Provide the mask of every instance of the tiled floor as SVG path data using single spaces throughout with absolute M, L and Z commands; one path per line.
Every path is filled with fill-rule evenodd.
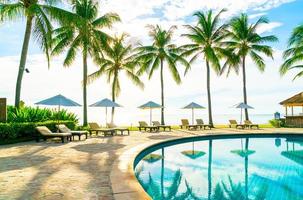
M 146 133 L 132 132 L 130 136 L 100 137 L 94 137 L 90 138 L 85 141 L 76 141 L 65 144 L 58 142 L 51 141 L 38 143 L 34 142 L 29 142 L 10 145 L 0 146 L 0 200 L 19 199 L 108 199 L 136 199 L 140 197 L 145 198 L 144 193 L 136 181 L 132 173 L 132 162 L 136 154 L 141 150 L 151 144 L 163 141 L 164 140 L 199 135 L 230 133 L 247 133 L 252 132 L 247 130 L 225 129 L 215 129 L 210 131 L 176 131 L 161 133 Z M 303 129 L 264 129 L 252 131 L 256 133 L 303 133 Z

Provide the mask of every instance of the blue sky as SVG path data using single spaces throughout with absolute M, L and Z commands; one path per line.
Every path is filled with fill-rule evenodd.
M 217 11 L 226 7 L 228 11 L 224 16 L 224 20 L 243 12 L 247 12 L 253 22 L 260 16 L 266 16 L 271 22 L 259 31 L 263 34 L 274 34 L 279 38 L 279 42 L 273 45 L 276 51 L 274 61 L 266 58 L 266 71 L 262 74 L 258 71 L 252 62 L 248 61 L 248 84 L 249 103 L 256 108 L 252 113 L 257 114 L 272 113 L 278 110 L 283 113 L 283 109 L 278 103 L 291 95 L 301 92 L 303 80 L 292 81 L 294 71 L 281 78 L 278 71 L 282 61 L 282 52 L 286 47 L 287 41 L 293 28 L 303 22 L 302 12 L 303 0 L 215 0 L 154 0 L 147 4 L 144 0 L 105 0 L 100 2 L 100 7 L 102 14 L 108 12 L 116 12 L 121 16 L 122 22 L 115 25 L 111 33 L 118 34 L 127 31 L 131 36 L 130 41 L 138 40 L 144 43 L 149 43 L 145 26 L 149 24 L 159 24 L 165 28 L 175 24 L 179 27 L 175 34 L 175 40 L 179 45 L 187 41 L 178 36 L 185 31 L 182 25 L 195 22 L 191 14 L 198 10 L 204 11 L 211 8 Z M 64 55 L 54 58 L 50 70 L 47 67 L 45 58 L 33 38 L 30 45 L 27 67 L 31 70 L 31 74 L 25 74 L 23 82 L 22 97 L 29 105 L 37 101 L 51 96 L 60 93 L 72 98 L 81 103 L 82 102 L 81 83 L 82 74 L 81 59 L 77 59 L 72 67 L 68 69 L 62 67 L 62 62 Z M 8 97 L 9 102 L 13 104 L 15 83 L 25 24 L 25 19 L 14 22 L 5 22 L 0 25 L 0 96 Z M 180 111 L 176 109 L 192 101 L 196 101 L 204 106 L 207 106 L 204 62 L 201 58 L 193 65 L 192 70 L 186 77 L 182 77 L 183 81 L 182 85 L 176 85 L 171 78 L 168 71 L 166 71 L 165 86 L 168 115 L 174 115 Z M 230 106 L 242 101 L 242 88 L 241 76 L 221 77 L 212 74 L 212 96 L 215 114 L 234 113 Z M 142 79 L 145 83 L 145 90 L 143 91 L 137 88 L 122 75 L 122 92 L 118 100 L 125 108 L 123 112 L 136 112 L 136 116 L 140 114 L 136 107 L 150 99 L 160 102 L 159 79 L 156 75 L 149 81 L 145 75 Z M 101 79 L 89 86 L 89 104 L 102 98 L 110 97 L 110 89 L 105 80 Z M 89 69 L 91 73 L 98 68 L 90 62 Z M 200 111 L 201 115 L 205 115 L 206 111 Z M 137 97 L 130 100 L 131 94 Z M 179 67 L 180 73 L 183 73 L 183 68 Z

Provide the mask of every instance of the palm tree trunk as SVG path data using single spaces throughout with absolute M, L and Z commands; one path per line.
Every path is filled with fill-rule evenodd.
M 16 84 L 15 99 L 15 107 L 19 108 L 20 101 L 21 91 L 22 80 L 25 68 L 25 66 L 27 58 L 28 48 L 31 34 L 32 24 L 33 17 L 29 16 L 27 18 L 25 33 L 24 38 L 21 55 L 20 59 L 18 75 Z
M 112 101 L 115 102 L 115 98 L 116 96 L 115 92 L 116 84 L 117 77 L 117 73 L 115 71 L 114 78 L 112 88 Z M 114 123 L 114 119 L 115 109 L 116 108 L 112 107 L 111 117 L 111 121 L 112 125 Z
M 83 126 L 87 126 L 87 121 L 88 123 L 87 118 L 87 72 L 88 68 L 87 61 L 87 49 L 86 46 L 83 50 Z
M 163 59 L 161 59 L 161 67 L 160 71 L 161 83 L 161 107 L 162 105 L 161 112 L 161 125 L 165 125 L 164 114 L 164 87 L 163 72 Z
M 209 120 L 209 124 L 213 127 L 212 111 L 211 100 L 210 82 L 210 68 L 209 63 L 210 62 L 206 61 L 207 73 L 207 88 L 208 104 L 208 110 Z
M 245 56 L 243 56 L 242 60 L 243 80 L 243 91 L 244 103 L 247 104 L 247 98 L 246 83 L 246 68 L 245 64 L 246 60 Z M 245 120 L 249 120 L 248 109 L 245 109 Z

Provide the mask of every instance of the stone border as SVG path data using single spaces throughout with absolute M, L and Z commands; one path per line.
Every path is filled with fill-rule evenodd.
M 257 133 L 250 133 L 252 132 L 247 133 L 243 132 L 233 133 L 212 133 L 211 135 L 207 133 L 196 135 L 191 135 L 185 136 L 183 135 L 179 138 L 169 139 L 165 139 L 158 141 L 152 141 L 136 146 L 125 151 L 116 159 L 111 170 L 110 177 L 114 199 L 121 200 L 131 200 L 135 199 L 146 200 L 151 200 L 151 198 L 145 191 L 137 179 L 135 175 L 134 168 L 134 163 L 137 156 L 144 150 L 154 145 L 160 144 L 164 142 L 179 140 L 182 140 L 183 138 L 198 137 L 220 136 L 224 135 L 225 136 L 248 135 L 257 135 L 261 134 L 268 135 L 298 135 L 303 136 L 303 133 L 287 132 L 277 132 L 273 131 L 271 132 L 261 133 L 255 132 Z M 193 133 L 192 131 L 187 133 Z

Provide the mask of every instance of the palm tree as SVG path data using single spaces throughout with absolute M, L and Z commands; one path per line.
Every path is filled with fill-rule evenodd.
M 266 17 L 262 17 L 257 20 L 257 22 L 251 24 L 248 22 L 248 18 L 247 14 L 242 14 L 239 16 L 233 18 L 230 22 L 230 29 L 227 30 L 230 41 L 228 41 L 224 44 L 229 48 L 232 49 L 234 53 L 238 56 L 238 63 L 233 63 L 233 65 L 225 65 L 226 67 L 222 68 L 222 72 L 229 67 L 229 72 L 231 67 L 235 69 L 237 73 L 240 64 L 242 64 L 243 84 L 243 93 L 244 103 L 247 104 L 246 74 L 246 60 L 248 56 L 250 57 L 257 66 L 260 71 L 263 72 L 265 68 L 265 62 L 260 53 L 264 55 L 273 59 L 273 51 L 272 47 L 265 44 L 265 43 L 270 42 L 275 42 L 278 40 L 276 36 L 273 35 L 261 36 L 257 31 L 260 26 L 269 22 Z M 249 121 L 248 109 L 245 109 L 245 119 Z
M 137 59 L 142 63 L 137 75 L 141 75 L 145 71 L 149 73 L 149 78 L 151 78 L 155 71 L 160 67 L 161 92 L 161 124 L 163 125 L 165 124 L 164 115 L 164 77 L 163 73 L 164 67 L 164 62 L 166 62 L 169 70 L 172 74 L 173 78 L 177 84 L 181 83 L 180 75 L 177 69 L 177 61 L 186 66 L 188 66 L 187 61 L 179 55 L 179 50 L 176 45 L 172 43 L 172 39 L 173 33 L 177 26 L 173 26 L 166 30 L 162 29 L 159 25 L 154 26 L 150 25 L 147 27 L 150 29 L 149 34 L 153 42 L 151 45 L 138 47 L 139 55 Z
M 193 26 L 189 25 L 185 25 L 189 32 L 181 35 L 190 39 L 192 43 L 184 45 L 182 47 L 185 56 L 193 55 L 190 61 L 190 63 L 194 62 L 199 56 L 202 56 L 206 63 L 207 77 L 207 88 L 208 106 L 209 124 L 213 126 L 212 111 L 211 99 L 210 82 L 210 70 L 211 66 L 216 73 L 219 73 L 221 68 L 220 59 L 224 56 L 230 54 L 228 49 L 222 48 L 222 43 L 226 36 L 224 31 L 226 27 L 226 24 L 220 24 L 220 15 L 226 10 L 222 9 L 218 14 L 214 16 L 212 10 L 210 10 L 206 13 L 202 12 L 197 12 L 193 15 L 198 19 L 197 25 Z
M 303 74 L 303 70 L 302 72 L 303 65 L 301 64 L 303 60 L 303 24 L 296 27 L 293 31 L 288 43 L 289 50 L 288 48 L 284 53 L 284 57 L 285 61 L 282 65 L 280 69 L 280 71 L 281 75 L 282 75 L 286 74 L 289 70 L 296 69 L 302 70 L 294 77 L 293 81 L 294 80 L 302 76 Z
M 76 59 L 77 51 L 80 50 L 82 54 L 83 70 L 83 125 L 86 126 L 87 124 L 87 84 L 88 56 L 91 56 L 96 63 L 99 63 L 102 56 L 101 51 L 111 37 L 101 30 L 103 28 L 110 28 L 114 22 L 121 20 L 118 15 L 113 13 L 109 13 L 102 16 L 98 18 L 98 3 L 92 0 L 72 0 L 72 8 L 74 12 L 69 12 L 69 17 L 73 21 L 62 20 L 61 25 L 63 25 L 54 31 L 54 40 L 53 38 L 54 47 L 52 53 L 54 55 L 60 54 L 67 49 L 67 53 L 64 62 L 64 66 L 71 66 L 75 59 Z
M 19 108 L 20 101 L 22 80 L 25 69 L 30 39 L 32 34 L 40 45 L 42 49 L 45 53 L 47 58 L 48 64 L 50 59 L 51 37 L 52 26 L 50 21 L 49 16 L 48 10 L 52 10 L 57 11 L 55 15 L 52 15 L 52 18 L 58 18 L 62 13 L 59 11 L 64 11 L 53 6 L 54 0 L 22 0 L 14 1 L 4 0 L 0 0 L 0 21 L 10 20 L 14 20 L 20 18 L 26 18 L 26 24 L 24 38 L 21 53 L 17 78 L 15 94 L 15 107 Z
M 90 82 L 95 80 L 103 75 L 107 75 L 107 80 L 111 83 L 112 93 L 112 100 L 114 103 L 120 92 L 120 83 L 119 76 L 120 72 L 124 71 L 129 78 L 133 81 L 133 83 L 143 88 L 145 86 L 134 71 L 134 68 L 138 65 L 134 58 L 134 53 L 133 48 L 131 44 L 125 44 L 125 40 L 128 35 L 124 34 L 119 37 L 115 37 L 109 44 L 102 52 L 104 56 L 99 60 L 100 67 L 97 71 L 93 73 L 88 76 L 88 81 Z M 112 114 L 111 123 L 113 123 L 114 117 L 114 108 L 112 108 Z

